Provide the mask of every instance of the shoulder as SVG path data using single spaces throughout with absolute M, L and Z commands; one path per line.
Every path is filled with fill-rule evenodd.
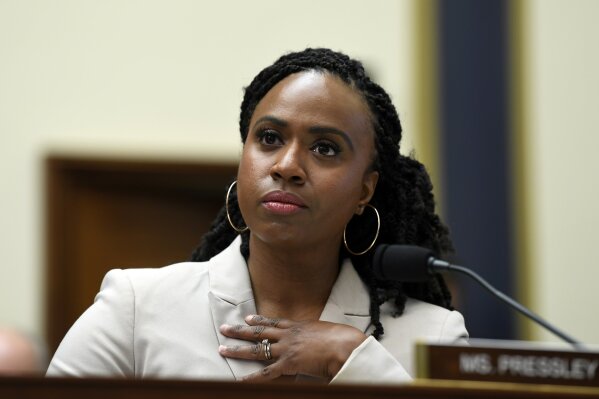
M 98 305 L 103 303 L 114 308 L 120 308 L 119 312 L 123 312 L 128 309 L 135 313 L 140 307 L 155 306 L 159 304 L 169 305 L 179 300 L 182 295 L 186 295 L 199 289 L 205 289 L 209 283 L 207 274 L 208 262 L 185 262 L 159 268 L 115 269 L 109 271 L 103 279 L 100 290 L 96 296 L 94 304 Z
M 409 338 L 416 340 L 422 339 L 439 341 L 445 339 L 455 339 L 466 337 L 467 333 L 464 322 L 463 316 L 457 311 L 448 309 L 412 298 L 408 298 L 405 307 L 404 312 L 398 318 L 394 314 L 394 306 L 390 303 L 386 303 L 381 306 L 381 320 L 385 329 L 384 337 L 392 337 L 400 334 L 404 339 Z
M 135 289 L 155 284 L 166 285 L 170 285 L 183 283 L 200 278 L 207 273 L 210 261 L 207 262 L 184 262 L 158 268 L 115 269 L 110 271 L 106 276 L 107 279 L 116 278 L 123 278 L 129 280 Z
M 398 317 L 394 315 L 394 308 L 391 303 L 382 304 L 380 319 L 384 328 L 384 334 L 379 341 L 395 358 L 399 360 L 408 372 L 413 376 L 414 364 L 414 347 L 417 342 L 439 342 L 444 341 L 448 342 L 466 339 L 468 335 L 462 315 L 458 312 L 450 310 L 428 303 L 408 297 L 403 313 Z
M 107 273 L 102 284 L 101 293 L 112 287 L 123 293 L 130 292 L 138 303 L 142 303 L 137 299 L 148 300 L 154 302 L 163 298 L 169 301 L 177 301 L 181 296 L 204 293 L 219 286 L 218 282 L 224 280 L 231 280 L 237 284 L 237 279 L 231 277 L 244 269 L 245 261 L 239 251 L 240 240 L 236 240 L 226 249 L 209 260 L 202 262 L 182 262 L 160 268 L 114 269 Z

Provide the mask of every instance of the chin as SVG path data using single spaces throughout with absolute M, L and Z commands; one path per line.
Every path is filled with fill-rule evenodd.
M 254 230 L 252 232 L 255 237 L 265 243 L 273 245 L 292 246 L 296 246 L 306 241 L 305 236 L 306 230 L 294 226 L 284 225 L 276 223 L 258 231 Z

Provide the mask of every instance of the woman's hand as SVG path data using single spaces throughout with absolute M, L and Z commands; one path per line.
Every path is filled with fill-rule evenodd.
M 270 346 L 271 363 L 259 371 L 244 377 L 243 381 L 265 381 L 274 379 L 284 375 L 294 375 L 301 374 L 331 379 L 336 375 L 352 352 L 357 347 L 368 337 L 359 330 L 348 325 L 319 321 L 302 321 L 298 322 L 284 319 L 271 319 L 258 315 L 250 315 L 245 318 L 247 325 L 222 325 L 219 330 L 223 335 L 252 342 L 247 345 L 219 346 L 219 353 L 223 356 L 232 358 L 267 361 L 266 346 L 261 342 L 268 338 Z

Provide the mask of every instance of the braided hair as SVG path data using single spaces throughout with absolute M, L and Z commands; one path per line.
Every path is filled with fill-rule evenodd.
M 368 106 L 373 126 L 376 155 L 371 167 L 379 173 L 378 183 L 370 204 L 377 208 L 382 218 L 377 244 L 403 244 L 416 245 L 428 248 L 439 254 L 449 253 L 453 250 L 448 231 L 435 212 L 431 181 L 423 165 L 414 159 L 401 155 L 399 151 L 402 129 L 397 112 L 388 94 L 367 76 L 362 64 L 344 54 L 321 48 L 286 54 L 259 73 L 245 90 L 240 116 L 240 127 L 241 139 L 245 144 L 251 118 L 257 105 L 270 89 L 287 76 L 304 71 L 315 71 L 335 75 L 362 96 Z M 378 339 L 384 332 L 380 319 L 380 306 L 388 300 L 395 304 L 395 316 L 402 315 L 408 296 L 451 309 L 451 296 L 442 277 L 437 273 L 426 283 L 403 283 L 381 280 L 375 277 L 372 271 L 372 251 L 362 256 L 351 255 L 342 245 L 340 259 L 349 257 L 360 277 L 369 288 L 371 321 L 374 327 L 373 336 Z M 213 223 L 209 232 L 205 234 L 192 256 L 192 261 L 206 261 L 226 248 L 238 236 L 227 221 L 226 210 L 223 206 Z M 376 232 L 376 221 L 366 216 L 353 218 L 347 229 L 348 241 L 351 236 L 351 248 L 364 249 L 369 246 Z M 237 193 L 232 191 L 229 200 L 229 214 L 234 224 L 240 228 L 245 225 L 237 203 Z M 247 231 L 242 234 L 241 252 L 247 260 L 249 256 L 249 235 Z

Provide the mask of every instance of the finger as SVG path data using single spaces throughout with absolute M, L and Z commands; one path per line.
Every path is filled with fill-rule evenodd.
M 280 339 L 282 332 L 283 331 L 274 327 L 269 327 L 262 325 L 249 326 L 247 325 L 229 325 L 225 324 L 220 326 L 220 332 L 224 335 L 228 337 L 241 339 L 249 341 L 260 341 L 263 339 L 268 339 L 276 341 Z
M 278 328 L 290 328 L 294 323 L 290 320 L 278 318 L 269 318 L 259 315 L 249 315 L 244 319 L 248 325 L 257 326 L 257 325 L 268 326 Z
M 272 380 L 277 378 L 282 375 L 282 369 L 276 365 L 276 363 L 265 367 L 258 371 L 248 375 L 244 376 L 240 381 L 247 382 L 264 382 Z
M 269 361 L 278 358 L 281 349 L 279 348 L 280 344 L 274 344 L 270 343 L 267 348 L 266 344 L 260 342 L 252 345 L 232 345 L 228 346 L 222 345 L 219 346 L 219 353 L 223 356 L 231 358 L 250 359 L 254 360 Z M 267 350 L 271 354 L 268 358 Z
M 219 354 L 225 357 L 232 358 L 254 360 L 265 360 L 266 356 L 264 352 L 264 346 L 260 343 L 249 345 L 233 345 L 229 346 L 219 345 Z

